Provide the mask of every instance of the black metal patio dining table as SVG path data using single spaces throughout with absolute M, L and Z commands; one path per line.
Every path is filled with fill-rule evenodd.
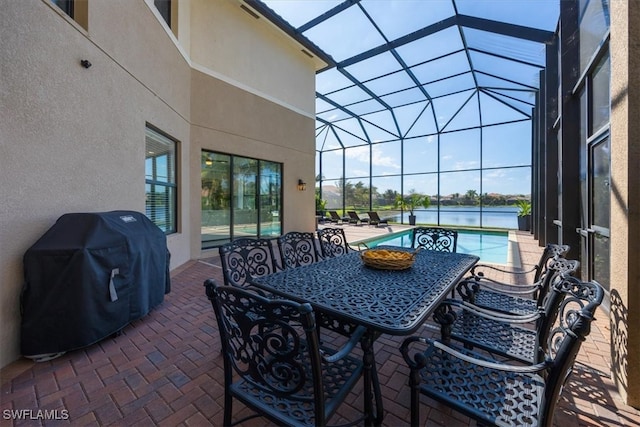
M 317 313 L 326 318 L 337 319 L 338 323 L 364 327 L 368 329 L 361 340 L 365 370 L 364 374 L 365 410 L 368 424 L 381 425 L 383 412 L 372 343 L 380 334 L 407 335 L 415 333 L 463 276 L 480 259 L 473 255 L 425 250 L 417 251 L 413 267 L 403 270 L 381 270 L 368 267 L 362 263 L 359 252 L 352 252 L 342 256 L 326 259 L 313 264 L 287 270 L 252 280 L 254 285 L 268 292 L 299 302 L 309 302 Z M 345 329 L 335 328 L 339 332 L 344 333 Z M 325 328 L 331 324 L 322 324 Z

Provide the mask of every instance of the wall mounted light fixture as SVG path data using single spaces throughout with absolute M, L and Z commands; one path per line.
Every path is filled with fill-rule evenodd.
M 306 183 L 301 179 L 299 179 L 298 182 L 297 187 L 299 191 L 305 191 L 306 189 Z
M 206 167 L 207 166 L 212 166 L 213 162 L 212 158 L 209 156 L 207 156 L 205 160 Z

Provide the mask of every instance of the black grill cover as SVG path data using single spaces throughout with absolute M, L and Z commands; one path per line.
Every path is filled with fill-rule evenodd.
M 142 317 L 163 301 L 165 294 L 170 292 L 169 255 L 164 232 L 144 215 L 133 211 L 114 211 L 102 213 L 72 213 L 63 215 L 23 256 L 25 280 L 22 297 L 21 352 L 26 356 L 64 352 L 90 345 L 117 332 L 129 323 Z

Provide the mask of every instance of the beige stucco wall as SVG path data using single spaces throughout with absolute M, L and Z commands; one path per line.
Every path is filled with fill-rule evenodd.
M 2 184 L 2 207 L 0 213 L 0 295 L 2 308 L 0 312 L 0 367 L 17 357 L 19 344 L 19 295 L 22 284 L 22 255 L 63 213 L 124 209 L 144 212 L 144 131 L 146 122 L 154 124 L 181 141 L 182 150 L 189 150 L 190 67 L 164 35 L 164 31 L 143 2 L 122 1 L 112 7 L 110 2 L 92 2 L 87 32 L 48 3 L 38 0 L 5 1 L 2 6 L 1 45 L 2 69 L 1 136 L 0 177 Z M 174 266 L 189 259 L 187 235 L 181 233 L 169 237 Z M 130 28 L 135 23 L 126 16 L 136 16 L 137 27 L 146 29 L 134 35 Z M 88 70 L 80 66 L 80 59 L 87 59 L 93 64 Z M 189 229 L 188 215 L 180 227 Z M 114 13 L 126 8 L 130 14 Z M 155 72 L 161 66 L 166 73 Z M 180 196 L 188 201 L 189 193 Z
M 315 121 L 263 98 L 242 90 L 215 78 L 194 70 L 192 82 L 192 128 L 191 132 L 192 152 L 191 164 L 198 165 L 201 160 L 199 150 L 203 149 L 283 163 L 283 216 L 284 232 L 295 230 L 312 232 L 315 228 L 313 183 L 315 178 L 315 139 L 308 136 L 314 134 Z M 200 169 L 192 168 L 192 189 L 194 196 L 191 205 L 192 222 L 200 223 L 200 199 L 196 195 L 200 194 Z M 192 237 L 192 251 L 197 252 L 200 244 L 200 230 L 194 227 Z M 298 179 L 302 179 L 309 184 L 307 190 L 302 192 L 296 190 Z
M 611 330 L 613 377 L 623 398 L 631 406 L 640 407 L 640 321 L 640 264 L 637 257 L 640 252 L 640 144 L 640 82 L 637 72 L 640 67 L 640 11 L 640 2 L 633 0 L 611 1 L 611 39 L 610 43 L 611 57 L 611 187 L 612 191 L 611 224 Z
M 313 191 L 286 193 L 300 177 L 313 184 L 314 174 L 313 127 L 314 65 L 262 24 L 230 28 L 227 40 L 242 39 L 244 44 L 198 56 L 212 68 L 206 76 L 188 55 L 193 46 L 194 31 L 184 34 L 192 18 L 206 12 L 225 22 L 224 13 L 233 21 L 237 16 L 224 7 L 210 10 L 212 4 L 227 4 L 228 0 L 208 2 L 182 0 L 180 4 L 177 37 L 158 18 L 151 0 L 90 0 L 86 29 L 75 23 L 47 0 L 2 0 L 0 7 L 0 115 L 0 175 L 1 185 L 0 229 L 0 368 L 19 357 L 19 295 L 23 280 L 22 255 L 64 213 L 124 209 L 144 212 L 145 123 L 150 123 L 179 141 L 179 232 L 167 237 L 173 268 L 200 255 L 199 168 L 201 147 L 283 162 L 285 191 L 283 216 L 289 229 L 313 229 Z M 247 62 L 245 71 L 226 77 L 227 69 L 216 64 L 230 64 L 237 56 L 252 58 L 252 45 L 268 52 L 265 34 L 270 34 L 282 68 L 271 91 L 259 63 Z M 79 65 L 82 58 L 93 63 L 88 70 Z M 287 73 L 291 87 L 286 87 Z
M 288 107 L 315 118 L 315 92 L 310 98 L 308 88 L 315 89 L 315 75 L 312 61 L 301 53 L 301 47 L 280 35 L 264 18 L 256 19 L 242 9 L 239 0 L 191 0 L 191 38 L 190 56 L 195 66 L 205 71 L 211 71 L 221 78 L 225 78 L 236 85 L 247 85 L 247 89 L 276 102 L 282 102 Z

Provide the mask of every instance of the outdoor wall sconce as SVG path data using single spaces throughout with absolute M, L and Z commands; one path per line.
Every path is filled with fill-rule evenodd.
M 299 191 L 305 191 L 306 189 L 306 183 L 301 179 L 299 179 L 298 182 L 297 187 Z

